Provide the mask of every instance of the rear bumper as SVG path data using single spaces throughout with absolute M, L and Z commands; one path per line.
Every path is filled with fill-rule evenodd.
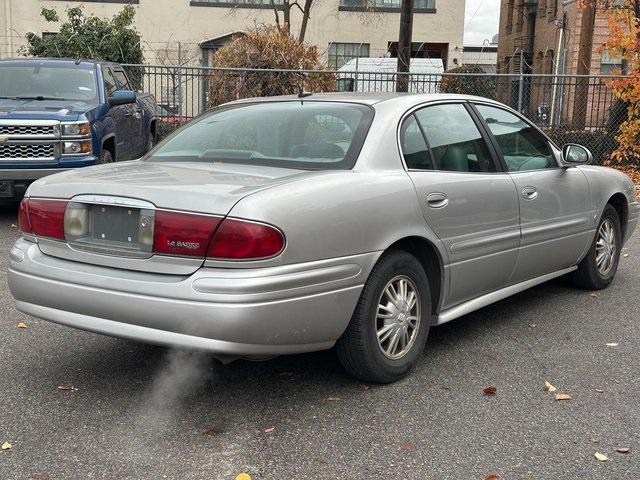
M 202 268 L 189 277 L 133 272 L 63 260 L 43 254 L 36 244 L 20 238 L 11 250 L 8 283 L 19 310 L 39 318 L 84 330 L 156 344 L 206 350 L 219 355 L 256 356 L 298 353 L 330 348 L 344 331 L 354 310 L 364 282 L 378 255 L 374 253 L 294 265 L 256 269 L 220 269 Z

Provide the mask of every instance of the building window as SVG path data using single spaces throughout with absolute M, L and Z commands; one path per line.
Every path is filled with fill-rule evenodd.
M 604 75 L 608 75 L 619 74 L 622 68 L 622 58 L 615 58 L 610 56 L 609 52 L 605 50 L 602 53 L 600 64 L 600 73 Z
M 550 21 L 556 18 L 557 14 L 558 0 L 549 0 L 548 3 L 548 16 L 550 17 Z
M 190 0 L 190 6 L 209 7 L 240 8 L 264 8 L 269 9 L 273 8 L 270 0 Z M 282 7 L 283 0 L 274 0 L 275 5 L 278 7 Z
M 361 11 L 384 12 L 400 12 L 401 0 L 340 0 L 338 9 L 344 11 Z M 414 0 L 414 13 L 436 13 L 436 0 Z
M 539 15 L 542 16 L 546 16 L 547 10 L 547 0 L 539 0 Z
M 513 24 L 514 4 L 514 0 L 508 0 L 507 7 L 507 11 L 506 32 L 507 34 L 511 34 L 513 29 Z
M 337 43 L 333 42 L 329 44 L 328 53 L 328 64 L 330 69 L 338 69 L 354 58 L 366 58 L 370 56 L 370 45 L 367 43 Z

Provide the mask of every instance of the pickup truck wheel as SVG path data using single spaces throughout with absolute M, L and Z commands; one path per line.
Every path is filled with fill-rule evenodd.
M 617 212 L 613 206 L 607 203 L 597 228 L 595 237 L 586 256 L 578 266 L 578 270 L 574 272 L 573 280 L 576 285 L 582 288 L 593 290 L 605 289 L 612 281 L 616 273 L 618 265 L 622 243 L 622 233 L 620 219 Z
M 358 304 L 347 329 L 337 343 L 337 354 L 344 368 L 352 375 L 364 381 L 380 383 L 391 383 L 403 377 L 414 367 L 424 348 L 430 326 L 431 304 L 428 280 L 423 268 L 415 257 L 403 251 L 395 250 L 384 254 L 373 269 L 364 287 Z
M 100 164 L 113 163 L 114 161 L 113 157 L 110 151 L 105 149 L 103 149 L 100 159 Z

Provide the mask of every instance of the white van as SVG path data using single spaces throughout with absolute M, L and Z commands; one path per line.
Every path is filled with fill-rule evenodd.
M 336 85 L 336 91 L 379 92 L 395 92 L 397 64 L 398 58 L 354 58 L 340 68 Z M 410 79 L 408 91 L 414 93 L 437 93 L 441 76 L 444 72 L 444 67 L 442 59 L 418 58 L 412 58 L 410 64 Z

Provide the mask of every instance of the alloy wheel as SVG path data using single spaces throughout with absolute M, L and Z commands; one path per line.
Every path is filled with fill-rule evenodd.
M 384 288 L 379 299 L 376 317 L 376 332 L 378 345 L 385 356 L 390 359 L 398 359 L 407 354 L 415 342 L 420 324 L 421 314 L 420 296 L 414 283 L 408 276 L 398 275 L 389 281 Z

